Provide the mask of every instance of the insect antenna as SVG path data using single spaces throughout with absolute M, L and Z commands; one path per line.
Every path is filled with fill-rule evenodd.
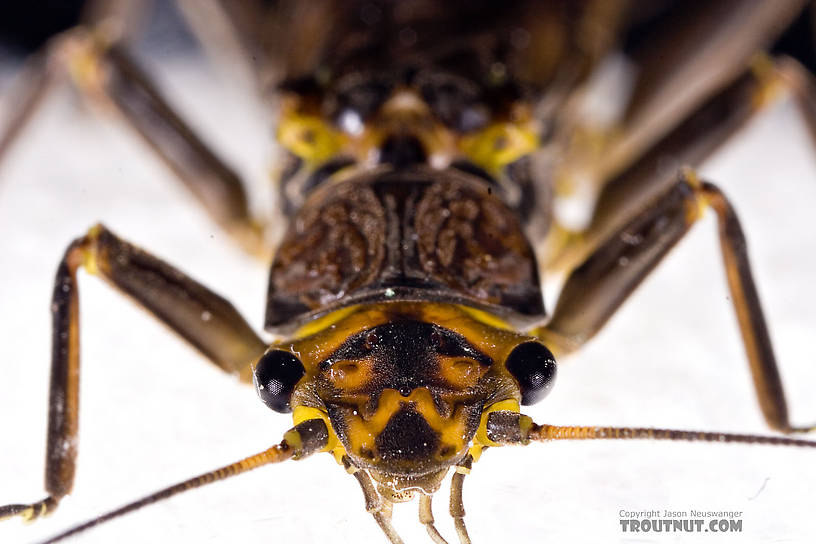
M 64 540 L 64 539 L 108 521 L 139 509 L 143 507 L 163 500 L 186 491 L 237 475 L 270 463 L 276 463 L 292 458 L 294 450 L 285 442 L 239 461 L 209 472 L 204 473 L 151 494 L 71 528 L 66 531 L 44 541 L 40 544 L 48 544 Z
M 530 417 L 511 410 L 498 410 L 489 414 L 486 423 L 486 436 L 493 445 L 527 445 L 533 442 L 544 442 L 556 440 L 623 440 L 631 439 L 734 443 L 816 448 L 816 441 L 803 440 L 784 436 L 770 436 L 714 432 L 703 432 L 683 430 L 633 427 L 579 426 L 562 426 L 534 423 Z M 473 459 L 469 454 L 457 467 L 451 486 L 451 515 L 453 516 L 459 539 L 462 544 L 469 544 L 470 540 L 465 526 L 462 490 L 464 478 L 470 471 Z
M 261 452 L 211 471 L 201 474 L 158 491 L 71 528 L 40 543 L 48 544 L 60 541 L 96 526 L 144 507 L 169 498 L 175 495 L 244 473 L 268 464 L 283 462 L 289 459 L 300 459 L 322 449 L 327 443 L 328 432 L 322 420 L 306 420 L 286 433 L 280 443 Z
M 491 413 L 486 422 L 486 435 L 489 440 L 497 444 L 508 445 L 517 444 L 526 445 L 533 441 L 544 442 L 554 440 L 597 440 L 636 439 L 734 443 L 802 447 L 816 447 L 816 441 L 803 440 L 784 436 L 774 436 L 717 432 L 712 432 L 636 427 L 574 426 L 563 426 L 534 423 L 530 417 L 513 411 L 498 410 Z
M 816 442 L 780 436 L 769 436 L 715 432 L 702 432 L 682 430 L 629 427 L 562 426 L 533 424 L 529 431 L 528 439 L 533 441 L 611 439 L 640 439 L 736 443 L 804 447 L 816 447 Z

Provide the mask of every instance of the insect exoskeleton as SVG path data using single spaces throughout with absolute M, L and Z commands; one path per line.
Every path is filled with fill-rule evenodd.
M 717 218 L 729 298 L 735 311 L 760 411 L 770 429 L 786 434 L 815 430 L 792 416 L 735 206 L 725 195 L 729 176 L 765 191 L 763 201 L 783 193 L 778 178 L 791 177 L 778 165 L 766 169 L 775 182 L 746 183 L 742 175 L 708 175 L 703 162 L 762 110 L 788 91 L 813 129 L 816 83 L 793 59 L 760 55 L 806 4 L 802 1 L 660 2 L 657 7 L 608 0 L 586 2 L 179 2 L 192 28 L 204 43 L 252 73 L 252 85 L 265 111 L 271 82 L 279 92 L 275 132 L 283 153 L 276 188 L 280 214 L 258 214 L 244 181 L 175 111 L 131 52 L 131 18 L 122 13 L 96 15 L 56 38 L 28 63 L 10 103 L 10 120 L 0 128 L 0 162 L 55 82 L 71 83 L 89 102 L 120 114 L 227 236 L 264 262 L 274 253 L 266 300 L 265 330 L 276 338 L 260 334 L 229 301 L 172 265 L 213 270 L 212 265 L 171 250 L 166 261 L 127 240 L 166 238 L 178 225 L 159 230 L 156 236 L 135 235 L 148 220 L 120 229 L 123 214 L 96 210 L 85 216 L 115 225 L 121 236 L 99 223 L 43 255 L 63 252 L 53 290 L 45 497 L 0 505 L 0 518 L 21 517 L 26 521 L 51 514 L 73 492 L 79 450 L 80 270 L 104 280 L 170 328 L 221 370 L 247 380 L 270 410 L 292 414 L 295 424 L 272 446 L 251 424 L 245 434 L 264 439 L 261 451 L 158 490 L 49 538 L 56 542 L 170 497 L 265 465 L 329 452 L 362 488 L 366 506 L 391 544 L 404 543 L 391 522 L 393 504 L 418 498 L 419 520 L 436 544 L 447 544 L 435 526 L 431 498 L 450 472 L 450 512 L 460 544 L 471 544 L 464 521 L 463 480 L 486 447 L 562 440 L 650 439 L 816 448 L 816 442 L 781 436 L 663 429 L 664 416 L 646 422 L 661 428 L 538 424 L 519 410 L 546 397 L 562 356 L 585 348 L 708 210 Z M 722 337 L 683 352 L 663 341 L 638 354 L 636 348 L 654 329 L 638 325 L 635 338 L 616 330 L 618 341 L 586 357 L 604 363 L 577 381 L 564 370 L 569 409 L 551 409 L 546 420 L 613 418 L 629 392 L 683 391 L 670 400 L 671 414 L 705 415 L 694 423 L 705 429 L 717 421 L 704 396 L 729 398 L 721 424 L 727 428 L 740 401 L 708 372 L 734 353 L 714 355 L 715 364 L 697 366 L 705 385 L 680 387 L 678 374 L 690 374 L 701 353 L 714 352 Z M 558 448 L 516 475 L 527 494 L 511 502 L 531 506 L 527 513 L 547 509 L 547 500 L 574 541 L 576 521 L 608 518 L 562 490 L 611 488 L 632 477 L 629 460 L 558 458 Z M 166 368 L 152 369 L 141 360 L 127 365 L 123 336 L 138 334 L 118 319 L 105 354 L 126 370 L 124 382 L 155 397 Z M 500 540 L 523 539 L 542 530 L 541 519 L 526 530 L 494 509 L 476 520 L 495 524 Z M 139 438 L 95 463 L 140 466 L 143 459 L 126 462 L 142 434 L 118 417 L 111 425 Z M 666 316 L 668 331 L 687 321 L 706 329 L 698 304 L 687 317 L 660 306 L 647 317 Z M 650 388 L 643 368 L 624 365 L 620 354 L 638 361 L 661 359 L 660 381 Z M 671 286 L 713 298 L 689 282 L 692 268 L 715 268 L 696 257 Z M 544 309 L 544 279 L 563 278 L 550 315 Z M 292 500 L 292 489 L 308 487 L 302 474 L 272 490 Z M 41 359 L 31 340 L 9 361 Z M 213 412 L 196 419 L 208 426 L 206 449 L 215 446 Z M 687 464 L 683 455 L 661 457 L 659 471 Z M 317 494 L 313 492 L 299 510 L 312 525 Z M 513 482 L 511 454 L 503 458 L 501 482 Z M 68 155 L 104 153 L 92 145 L 74 145 Z M 39 267 L 3 253 L 29 276 Z M 207 100 L 201 117 L 234 100 Z M 47 147 L 53 164 L 72 164 L 57 159 L 63 140 Z M 628 511 L 619 499 L 606 502 L 625 522 Z M 593 384 L 591 394 L 576 398 L 575 382 Z M 721 476 L 688 478 L 727 488 Z M 646 497 L 640 486 L 637 501 L 682 511 Z M 756 461 L 758 474 L 785 463 Z M 583 487 L 565 467 L 589 474 Z M 33 415 L 13 401 L 12 417 Z M 142 202 L 154 215 L 161 195 Z M 237 412 L 219 403 L 232 426 Z M 16 229 L 37 213 L 8 221 Z M 792 210 L 790 197 L 770 209 Z M 552 467 L 564 467 L 559 490 Z M 151 344 L 148 358 L 166 361 Z M 129 192 L 146 197 L 146 182 Z M 11 329 L 24 329 L 15 310 Z M 164 439 L 157 448 L 169 464 Z
M 531 404 L 543 398 L 552 387 L 556 374 L 556 361 L 547 347 L 536 339 L 513 331 L 507 324 L 483 311 L 458 304 L 397 301 L 357 305 L 337 310 L 303 327 L 293 338 L 270 347 L 255 366 L 254 377 L 259 397 L 271 408 L 282 413 L 292 411 L 295 425 L 313 419 L 323 419 L 330 434 L 325 448 L 350 469 L 368 470 L 381 496 L 390 502 L 408 501 L 417 493 L 434 494 L 450 467 L 462 461 L 469 453 L 476 460 L 484 447 L 496 444 L 487 436 L 487 415 L 498 410 L 519 411 L 519 404 Z

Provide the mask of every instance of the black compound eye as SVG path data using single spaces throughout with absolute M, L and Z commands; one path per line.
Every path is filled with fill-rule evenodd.
M 304 367 L 297 357 L 288 352 L 280 350 L 272 350 L 266 352 L 257 363 L 255 367 L 253 380 L 258 394 L 262 401 L 271 409 L 281 413 L 291 412 L 290 400 L 295 385 L 302 378 L 305 373 Z
M 556 374 L 556 363 L 553 355 L 547 347 L 538 342 L 531 341 L 523 343 L 513 349 L 506 361 L 505 366 L 519 384 L 522 396 L 522 405 L 530 405 L 536 403 L 545 397 L 552 388 Z

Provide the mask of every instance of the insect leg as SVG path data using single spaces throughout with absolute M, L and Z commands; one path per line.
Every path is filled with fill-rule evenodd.
M 28 76 L 21 84 L 17 102 L 22 104 L 0 130 L 0 156 L 7 150 L 33 115 L 48 86 L 43 84 L 70 78 L 78 90 L 95 104 L 119 113 L 129 127 L 135 130 L 159 158 L 166 164 L 206 210 L 212 219 L 217 223 L 250 253 L 266 257 L 269 251 L 264 236 L 264 226 L 251 217 L 242 179 L 215 154 L 171 107 L 150 79 L 118 42 L 117 33 L 106 26 L 102 25 L 89 29 L 78 27 L 55 38 L 39 60 L 34 60 Z
M 267 50 L 264 46 L 270 35 L 277 34 L 270 31 L 270 9 L 255 1 L 193 0 L 175 0 L 177 7 L 207 53 L 231 81 L 237 80 L 254 93 L 262 93 L 268 88 L 271 65 Z
M 79 396 L 79 294 L 76 271 L 81 267 L 92 274 L 100 276 L 117 289 L 130 297 L 181 336 L 223 370 L 241 375 L 247 381 L 251 373 L 250 365 L 264 352 L 267 347 L 230 303 L 169 265 L 119 238 L 101 225 L 96 225 L 85 235 L 69 245 L 57 271 L 52 301 L 52 353 L 45 479 L 47 498 L 31 505 L 11 505 L 0 507 L 0 519 L 14 515 L 32 519 L 53 511 L 61 498 L 70 492 L 73 485 L 77 452 Z
M 36 115 L 40 107 L 55 85 L 65 78 L 67 66 L 60 52 L 75 31 L 69 31 L 54 37 L 41 49 L 28 57 L 4 99 L 9 106 L 10 113 L 4 124 L 0 129 L 0 164 L 23 130 Z M 132 34 L 141 27 L 137 23 L 140 19 L 145 5 L 139 3 L 116 1 L 100 2 L 96 0 L 89 0 L 83 8 L 83 24 L 90 28 L 95 28 L 100 33 L 105 33 L 111 36 L 116 35 L 116 41 L 127 38 L 126 34 Z
M 217 223 L 250 253 L 266 256 L 268 246 L 263 237 L 264 227 L 251 217 L 242 179 L 215 154 L 170 106 L 147 75 L 135 62 L 124 47 L 114 45 L 99 53 L 98 59 L 103 75 L 98 88 L 91 91 L 93 96 L 113 105 L 130 127 L 134 129 L 193 195 Z
M 464 520 L 465 512 L 463 501 L 463 484 L 465 476 L 469 474 L 472 466 L 473 458 L 471 455 L 467 455 L 464 460 L 455 467 L 455 472 L 452 478 L 451 486 L 450 507 L 450 513 L 453 518 L 460 544 L 470 544 L 471 542 Z
M 5 99 L 8 104 L 14 105 L 14 110 L 6 121 L 5 125 L 0 132 L 0 164 L 12 146 L 28 123 L 36 114 L 58 77 L 59 70 L 51 56 L 40 52 L 29 57 Z
M 734 0 L 723 2 L 693 3 L 678 3 L 651 26 L 629 53 L 638 70 L 638 78 L 630 105 L 623 121 L 621 134 L 604 153 L 600 169 L 602 178 L 617 174 L 707 99 L 738 77 L 747 67 L 753 55 L 769 45 L 796 16 L 806 3 L 800 0 L 788 0 L 776 2 L 758 2 L 751 0 Z
M 432 495 L 420 494 L 419 501 L 419 519 L 421 524 L 425 525 L 427 531 L 433 542 L 437 544 L 448 544 L 435 527 L 435 523 L 432 511 Z
M 816 93 L 813 89 L 812 78 L 790 59 L 771 60 L 766 57 L 757 57 L 752 68 L 700 107 L 634 163 L 621 173 L 607 182 L 601 191 L 590 223 L 586 230 L 570 240 L 571 244 L 555 250 L 555 257 L 548 260 L 550 270 L 568 270 L 585 259 L 594 249 L 658 196 L 676 183 L 676 172 L 684 165 L 698 166 L 747 125 L 759 113 L 783 95 L 780 90 L 790 91 L 798 101 L 812 126 L 816 127 Z
M 593 337 L 675 244 L 686 234 L 705 208 L 713 209 L 718 216 L 720 241 L 732 302 L 736 312 L 760 407 L 769 426 L 784 433 L 812 430 L 793 427 L 789 422 L 784 393 L 771 342 L 750 268 L 745 239 L 737 216 L 725 197 L 716 186 L 699 180 L 693 172 L 684 169 L 675 185 L 647 206 L 627 224 L 618 230 L 592 253 L 586 261 L 571 273 L 559 297 L 552 319 L 540 333 L 557 349 L 566 352 L 572 351 Z
M 368 473 L 351 465 L 347 458 L 344 458 L 344 465 L 347 471 L 353 475 L 358 482 L 364 495 L 366 511 L 372 514 L 375 520 L 386 536 L 391 544 L 403 544 L 403 540 L 396 531 L 391 521 L 393 505 L 390 501 L 383 499 L 377 491 Z
M 790 90 L 809 129 L 812 140 L 816 143 L 816 81 L 811 73 L 797 61 L 790 57 L 784 56 L 776 59 L 775 66 L 776 72 L 783 83 Z

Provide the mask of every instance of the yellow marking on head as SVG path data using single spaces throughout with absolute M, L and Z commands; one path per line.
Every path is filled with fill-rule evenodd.
M 464 312 L 478 321 L 484 324 L 503 330 L 513 330 L 511 326 L 507 322 L 496 316 L 485 311 L 462 305 L 457 306 Z
M 478 444 L 482 446 L 499 446 L 501 445 L 490 440 L 487 436 L 487 430 L 486 428 L 488 416 L 493 412 L 498 411 L 510 411 L 518 413 L 520 410 L 520 406 L 517 400 L 513 399 L 507 399 L 492 404 L 483 411 L 481 416 L 480 423 L 474 438 L 474 444 Z
M 488 370 L 487 366 L 481 364 L 477 361 L 466 357 L 459 357 L 439 356 L 439 372 L 446 382 L 451 386 L 457 389 L 464 390 L 475 386 Z
M 390 318 L 381 304 L 379 305 L 360 305 L 344 308 L 331 313 L 301 328 L 293 340 L 281 343 L 278 347 L 287 349 L 298 357 L 304 365 L 308 375 L 314 375 L 317 371 L 317 364 L 326 358 L 338 348 L 350 337 L 360 332 L 388 322 Z
M 307 406 L 296 406 L 293 410 L 293 425 L 296 426 L 302 422 L 314 419 L 318 419 L 323 420 L 329 432 L 327 444 L 321 451 L 329 451 L 335 448 L 339 441 L 333 429 L 327 413 L 320 409 Z
M 438 325 L 451 330 L 461 335 L 476 348 L 491 359 L 497 364 L 502 364 L 514 347 L 530 338 L 515 331 L 497 317 L 491 316 L 485 312 L 459 305 L 431 302 L 421 304 L 421 311 L 420 320 Z
M 370 304 L 362 304 L 334 312 L 302 328 L 296 338 L 277 347 L 289 350 L 301 360 L 306 370 L 304 383 L 314 381 L 320 370 L 317 365 L 329 357 L 352 336 L 398 319 L 414 320 L 437 325 L 461 335 L 474 347 L 494 362 L 489 369 L 465 357 L 439 356 L 441 378 L 455 387 L 466 391 L 488 373 L 495 374 L 497 379 L 514 383 L 503 363 L 516 346 L 533 338 L 515 331 L 501 319 L 483 311 L 456 304 L 433 302 L 388 301 Z M 307 419 L 321 418 L 326 424 L 331 436 L 325 450 L 332 451 L 339 463 L 348 450 L 359 458 L 369 458 L 377 453 L 377 439 L 396 413 L 407 406 L 422 416 L 439 440 L 439 447 L 434 453 L 437 462 L 444 462 L 467 450 L 476 461 L 484 447 L 496 445 L 486 437 L 487 416 L 495 410 L 508 410 L 518 412 L 520 396 L 494 403 L 484 410 L 475 437 L 467 419 L 471 407 L 465 396 L 453 398 L 449 395 L 441 395 L 452 409 L 445 418 L 438 410 L 431 392 L 425 387 L 416 388 L 406 397 L 390 387 L 382 390 L 376 408 L 371 412 L 369 393 L 353 394 L 359 385 L 363 391 L 374 376 L 366 358 L 352 361 L 338 361 L 324 374 L 343 395 L 337 418 L 344 427 L 342 434 L 346 449 L 337 437 L 325 410 L 306 406 L 294 406 L 295 424 Z M 508 397 L 514 396 L 512 385 L 502 389 Z M 473 446 L 467 449 L 472 436 Z
M 300 327 L 295 334 L 295 338 L 302 338 L 319 332 L 327 328 L 359 310 L 359 306 L 352 306 L 340 309 L 314 320 Z
M 327 429 L 329 434 L 326 446 L 320 452 L 328 451 L 332 453 L 337 463 L 342 465 L 342 459 L 346 454 L 345 448 L 339 440 L 334 430 L 327 413 L 320 409 L 308 406 L 294 406 L 293 413 L 293 422 L 294 426 L 311 419 L 319 419 L 323 421 Z
M 415 411 L 423 417 L 428 424 L 439 436 L 441 445 L 455 448 L 452 453 L 458 452 L 464 449 L 467 430 L 464 412 L 459 408 L 448 418 L 443 418 L 436 409 L 430 391 L 426 388 L 417 388 L 407 397 L 401 395 L 398 391 L 391 389 L 385 389 L 381 394 L 377 408 L 373 415 L 367 420 L 363 419 L 362 410 L 358 409 L 352 414 L 347 414 L 345 420 L 348 427 L 346 434 L 351 450 L 358 454 L 365 450 L 373 452 L 376 450 L 376 439 L 381 434 L 392 417 L 405 406 L 412 405 Z
M 327 373 L 327 377 L 334 387 L 341 390 L 348 391 L 353 391 L 366 385 L 374 378 L 374 361 L 370 358 L 362 358 L 364 359 L 338 361 L 333 363 Z
M 492 404 L 483 411 L 480 419 L 480 423 L 473 440 L 473 444 L 469 450 L 469 454 L 473 457 L 474 461 L 478 461 L 484 448 L 486 447 L 501 446 L 501 444 L 494 442 L 487 437 L 487 421 L 490 414 L 496 411 L 510 411 L 518 413 L 520 409 L 518 401 L 514 399 L 507 399 Z
M 294 340 L 273 346 L 288 350 L 300 359 L 309 375 L 317 374 L 316 365 L 330 355 L 350 337 L 361 332 L 389 322 L 397 316 L 438 325 L 461 335 L 477 349 L 498 364 L 502 363 L 517 345 L 532 338 L 514 331 L 505 321 L 484 311 L 461 305 L 437 302 L 420 302 L 391 301 L 379 303 L 358 305 L 338 310 L 302 327 L 297 333 Z
M 362 304 L 339 310 L 301 328 L 293 340 L 280 343 L 271 347 L 289 351 L 301 361 L 306 371 L 303 383 L 311 381 L 321 372 L 317 365 L 329 357 L 352 336 L 398 319 L 408 319 L 438 325 L 462 336 L 475 348 L 494 362 L 489 371 L 511 380 L 503 364 L 512 350 L 521 343 L 534 339 L 529 336 L 516 332 L 500 319 L 482 311 L 455 304 L 436 302 L 391 301 L 371 304 Z M 346 393 L 354 394 L 354 387 L 373 378 L 373 372 L 356 360 L 357 371 L 350 366 L 339 368 L 334 375 L 338 389 L 353 388 Z M 442 371 L 445 379 L 453 384 L 469 385 L 474 375 L 483 376 L 481 367 L 476 373 L 452 361 Z M 357 403 L 358 399 L 347 396 L 346 401 Z
M 435 324 L 460 334 L 484 354 L 498 362 L 504 361 L 514 347 L 529 338 L 514 331 L 502 320 L 483 311 L 460 305 L 446 303 L 393 301 L 371 304 L 362 304 L 338 310 L 302 327 L 291 341 L 274 346 L 289 350 L 301 360 L 308 373 L 316 373 L 316 364 L 325 359 L 350 337 L 363 331 L 390 322 L 395 316 Z

